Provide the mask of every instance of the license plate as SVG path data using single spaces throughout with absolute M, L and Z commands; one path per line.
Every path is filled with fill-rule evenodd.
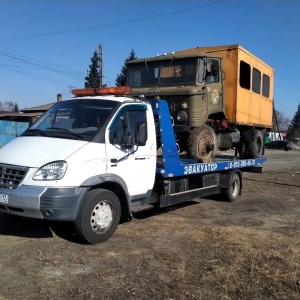
M 7 204 L 8 203 L 8 199 L 9 199 L 8 195 L 4 194 L 0 194 L 0 203 L 6 203 Z

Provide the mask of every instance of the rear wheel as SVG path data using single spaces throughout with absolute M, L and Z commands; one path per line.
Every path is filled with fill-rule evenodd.
M 81 206 L 79 213 L 75 222 L 75 227 L 80 236 L 87 242 L 91 244 L 95 244 L 103 242 L 107 240 L 112 236 L 116 229 L 118 225 L 120 220 L 121 210 L 120 203 L 116 195 L 108 190 L 100 189 L 96 189 L 88 192 Z
M 230 180 L 230 184 L 228 188 L 224 189 L 223 188 L 223 193 L 226 197 L 229 202 L 233 202 L 237 200 L 238 196 L 240 195 L 241 189 L 241 181 L 240 177 L 237 173 L 233 173 L 231 176 Z
M 260 157 L 262 156 L 264 144 L 262 132 L 260 130 L 256 129 L 254 131 L 254 137 L 253 141 L 249 144 L 249 153 L 250 157 L 248 158 L 253 158 Z
M 246 145 L 244 141 L 240 141 L 238 145 L 238 153 L 240 158 L 243 159 L 247 158 L 247 156 Z
M 216 135 L 214 131 L 211 127 L 207 126 L 200 126 L 202 127 L 197 127 L 192 130 L 188 140 L 188 155 L 202 162 L 206 162 L 205 163 L 213 161 L 214 158 L 216 153 L 217 147 L 216 148 L 217 140 Z

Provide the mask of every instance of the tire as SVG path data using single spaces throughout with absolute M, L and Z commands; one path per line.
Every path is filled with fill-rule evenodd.
M 243 159 L 247 158 L 246 145 L 244 141 L 240 141 L 238 145 L 238 153 L 240 158 Z
M 255 129 L 254 132 L 254 139 L 249 145 L 249 158 L 254 158 L 261 157 L 263 152 L 264 144 L 263 136 L 261 131 L 257 129 Z
M 241 192 L 241 179 L 238 173 L 232 173 L 230 180 L 230 184 L 229 188 L 225 189 L 223 189 L 223 194 L 227 199 L 228 202 L 235 202 L 240 194 Z
M 193 129 L 192 130 L 188 140 L 188 155 L 191 157 L 196 159 L 201 162 L 207 163 L 213 161 L 214 158 L 216 153 L 217 147 L 217 140 L 216 135 L 214 131 L 211 127 L 207 126 L 200 126 L 202 127 L 197 127 Z M 208 149 L 209 145 L 213 145 L 213 149 Z
M 101 189 L 96 189 L 88 192 L 81 206 L 79 213 L 75 222 L 75 226 L 77 233 L 81 236 L 83 240 L 91 244 L 96 244 L 104 242 L 112 236 L 116 229 L 119 223 L 121 214 L 121 208 L 119 200 L 115 194 L 107 190 Z

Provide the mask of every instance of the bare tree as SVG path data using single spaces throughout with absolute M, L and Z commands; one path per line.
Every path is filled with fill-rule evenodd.
M 11 101 L 6 101 L 3 106 L 3 110 L 6 111 L 14 111 L 15 109 L 15 104 Z
M 17 103 L 13 103 L 12 101 L 8 101 L 2 102 L 0 100 L 0 111 L 6 111 L 15 112 L 19 112 L 19 108 Z
M 275 131 L 283 131 L 288 130 L 289 125 L 290 123 L 290 119 L 283 114 L 285 113 L 275 110 L 275 115 L 273 115 L 273 119 L 272 130 Z M 277 125 L 276 123 L 277 120 Z

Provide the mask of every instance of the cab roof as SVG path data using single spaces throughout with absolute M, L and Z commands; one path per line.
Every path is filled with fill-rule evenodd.
M 91 99 L 102 100 L 106 100 L 120 102 L 137 102 L 135 101 L 137 100 L 130 97 L 123 96 L 107 95 L 91 95 L 87 96 L 76 96 L 72 98 L 68 99 L 71 100 L 86 100 Z
M 201 53 L 197 53 L 179 54 L 173 53 L 161 55 L 158 56 L 145 58 L 137 59 L 134 60 L 129 62 L 129 64 L 141 63 L 144 62 L 161 61 L 177 59 L 194 58 L 199 58 L 203 57 L 210 58 L 221 58 L 220 56 L 216 54 L 200 52 Z

